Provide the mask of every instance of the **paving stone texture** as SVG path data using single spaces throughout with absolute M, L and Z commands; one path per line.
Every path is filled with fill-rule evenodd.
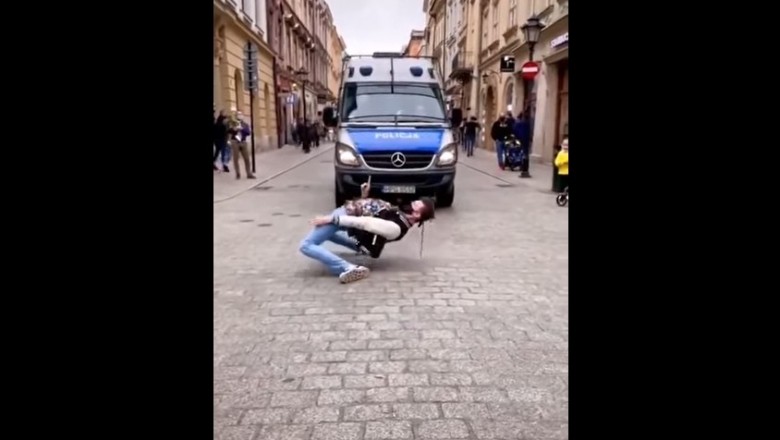
M 558 440 L 568 438 L 568 210 L 556 206 L 553 195 L 523 181 L 506 188 L 503 182 L 465 166 L 459 166 L 454 207 L 439 210 L 435 221 L 425 227 L 424 256 L 419 258 L 421 230 L 415 227 L 402 242 L 388 244 L 380 260 L 355 256 L 347 250 L 338 251 L 348 259 L 373 269 L 370 278 L 342 286 L 318 264 L 298 253 L 298 244 L 309 230 L 308 219 L 334 209 L 332 154 L 324 154 L 281 176 L 214 207 L 214 438 L 243 440 L 510 439 Z M 468 164 L 478 168 L 489 162 L 484 156 Z

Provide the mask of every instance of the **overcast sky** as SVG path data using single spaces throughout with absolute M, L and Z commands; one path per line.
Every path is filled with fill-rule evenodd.
M 410 34 L 413 29 L 423 30 L 425 25 L 425 15 L 422 11 L 423 0 L 326 0 L 329 5 L 337 29 L 347 46 L 346 51 L 350 54 L 370 54 L 377 51 L 400 51 L 403 45 L 408 43 Z

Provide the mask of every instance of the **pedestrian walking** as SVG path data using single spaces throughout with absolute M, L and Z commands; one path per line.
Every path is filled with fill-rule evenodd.
M 462 145 L 464 149 L 465 152 L 466 150 L 465 135 L 466 124 L 470 121 L 472 116 L 470 107 L 466 107 L 466 112 L 463 114 L 463 118 L 459 127 L 460 134 L 462 139 L 463 139 Z
M 247 144 L 247 139 L 253 135 L 249 126 L 243 119 L 243 115 L 239 112 L 228 122 L 228 130 L 232 150 L 233 162 L 236 174 L 236 179 L 241 179 L 241 173 L 239 163 L 239 156 L 243 159 L 246 171 L 247 179 L 254 179 L 256 178 L 252 172 L 250 162 L 250 155 L 249 148 Z
M 450 113 L 450 121 L 453 135 L 455 143 L 463 144 L 462 133 L 460 129 L 463 121 L 463 114 L 461 108 L 453 108 Z
M 474 152 L 474 148 L 476 141 L 477 134 L 480 129 L 480 125 L 477 121 L 477 119 L 475 116 L 471 116 L 468 121 L 464 125 L 464 144 L 466 151 L 467 157 L 473 156 Z
M 300 118 L 297 128 L 299 142 L 301 143 L 303 150 L 304 154 L 309 154 L 311 147 L 311 141 L 310 128 L 308 122 Z
M 316 119 L 310 124 L 309 131 L 314 148 L 318 148 L 320 143 L 320 136 L 321 134 L 320 129 L 321 125 L 318 118 Z
M 227 118 L 225 110 L 220 110 L 219 114 L 214 122 L 213 131 L 213 141 L 215 148 L 213 156 L 213 170 L 218 171 L 219 169 L 216 164 L 217 159 L 221 156 L 222 160 L 222 170 L 225 172 L 229 172 L 228 162 L 230 157 L 230 147 L 228 141 L 228 133 Z
M 494 122 L 491 128 L 491 138 L 494 140 L 498 162 L 498 166 L 503 171 L 505 167 L 504 161 L 505 151 L 505 139 L 512 134 L 512 128 L 507 123 L 505 115 L 501 115 L 498 120 Z
M 516 139 L 520 142 L 522 155 L 521 172 L 520 177 L 530 177 L 528 174 L 530 158 L 531 126 L 526 116 L 526 113 L 521 112 L 515 122 L 512 128 L 513 133 Z

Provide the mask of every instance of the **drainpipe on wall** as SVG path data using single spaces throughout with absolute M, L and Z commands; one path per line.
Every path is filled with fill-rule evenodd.
M 283 144 L 282 127 L 282 105 L 284 105 L 284 99 L 279 99 L 280 90 L 278 80 L 279 71 L 278 58 L 282 50 L 282 41 L 284 37 L 282 34 L 284 28 L 276 19 L 278 13 L 284 23 L 284 11 L 278 0 L 268 0 L 269 2 L 264 5 L 266 13 L 264 16 L 266 33 L 266 41 L 270 47 L 273 53 L 272 73 L 273 79 L 273 95 L 275 111 L 277 142 L 277 148 L 282 148 Z
M 482 116 L 481 101 L 481 74 L 480 67 L 481 63 L 482 39 L 482 34 L 483 16 L 481 7 L 477 6 L 478 10 L 477 18 L 478 22 L 477 44 L 475 69 L 476 73 L 474 80 L 474 85 L 475 91 L 474 95 L 476 100 L 476 115 L 482 127 L 483 131 L 478 140 L 482 140 L 485 132 L 485 122 Z M 479 5 L 479 2 L 475 2 L 471 4 Z
M 276 128 L 277 134 L 277 148 L 282 148 L 282 128 L 280 99 L 278 97 L 280 93 L 279 89 L 278 80 L 278 64 L 277 57 L 278 56 L 274 55 L 273 62 L 273 79 L 275 103 Z M 281 104 L 284 105 L 284 100 L 283 98 Z
M 448 6 L 447 0 L 442 0 L 444 3 L 444 18 L 443 23 L 444 31 L 443 33 L 444 35 L 442 47 L 442 66 L 443 70 L 442 74 L 445 75 L 445 84 L 446 86 L 447 74 L 446 64 L 447 56 L 447 48 L 448 30 L 447 26 Z

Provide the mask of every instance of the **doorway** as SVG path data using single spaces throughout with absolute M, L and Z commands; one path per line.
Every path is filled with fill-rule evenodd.
M 569 115 L 568 106 L 569 102 L 568 97 L 568 82 L 569 77 L 568 64 L 568 60 L 566 59 L 557 64 L 558 79 L 557 90 L 556 122 L 555 145 L 558 145 L 564 136 L 568 136 Z
M 497 107 L 496 99 L 493 87 L 491 85 L 487 88 L 484 108 L 485 114 L 485 120 L 483 124 L 485 128 L 483 135 L 485 139 L 483 146 L 483 148 L 493 151 L 495 150 L 495 144 L 489 136 L 490 130 L 486 127 L 491 127 L 492 125 L 498 117 L 496 114 L 496 105 Z

